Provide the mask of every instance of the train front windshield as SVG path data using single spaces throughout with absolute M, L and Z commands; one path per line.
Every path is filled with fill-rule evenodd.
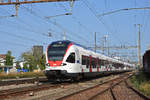
M 65 53 L 69 44 L 69 42 L 55 42 L 51 44 L 48 49 L 48 60 L 51 61 L 62 61 Z

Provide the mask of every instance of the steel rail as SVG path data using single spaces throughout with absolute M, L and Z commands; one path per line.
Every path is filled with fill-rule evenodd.
M 138 90 L 133 87 L 134 86 L 129 85 L 127 81 L 125 81 L 125 83 L 127 87 L 128 88 L 135 92 L 137 94 L 141 97 L 145 99 L 143 100 L 150 100 L 150 97 L 147 96 L 142 93 Z
M 125 76 L 120 76 L 120 77 L 106 81 L 102 83 L 95 85 L 95 86 L 84 89 L 70 94 L 56 99 L 57 100 L 63 100 L 74 95 L 88 90 L 99 87 L 101 85 L 114 81 L 123 77 Z M 110 88 L 110 87 L 106 89 L 105 88 L 102 92 L 101 90 L 101 93 L 99 91 L 100 94 L 103 93 L 109 90 Z M 98 94 L 95 94 L 95 96 L 98 96 Z M 92 97 L 90 98 L 88 99 L 90 100 L 92 98 L 94 98 Z M 126 74 L 125 73 L 125 75 L 126 75 Z
M 123 81 L 127 79 L 133 75 L 133 74 L 127 77 L 128 78 L 123 79 L 116 83 L 112 85 L 104 90 L 99 92 L 96 94 L 90 97 L 88 100 L 92 100 L 96 97 L 104 93 L 105 93 L 105 92 L 110 90 L 111 94 L 113 98 L 113 100 L 116 100 L 116 98 L 112 90 L 112 88 L 119 84 Z M 118 79 L 119 79 L 119 78 L 118 77 Z
M 0 93 L 0 98 L 8 98 L 12 96 L 18 96 L 24 94 L 28 94 L 26 93 L 34 92 L 32 93 L 42 90 L 46 90 L 52 88 L 61 87 L 63 85 L 67 85 L 70 83 L 63 84 L 65 83 L 61 84 L 45 84 L 33 86 L 31 86 L 19 88 L 10 89 L 6 90 L 2 90 Z
M 43 77 L 38 77 L 34 78 L 26 78 L 20 79 L 6 80 L 1 81 L 3 80 L 0 81 L 0 86 L 6 86 L 11 85 L 15 85 L 27 83 L 31 83 L 40 82 L 47 81 L 47 78 Z

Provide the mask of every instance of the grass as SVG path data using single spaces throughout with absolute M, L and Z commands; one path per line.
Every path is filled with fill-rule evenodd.
M 8 74 L 0 73 L 0 80 L 5 79 L 9 79 L 22 78 L 26 78 L 33 77 L 44 76 L 43 72 L 23 72 L 19 73 L 11 73 L 7 75 Z
M 143 93 L 148 96 L 150 96 L 150 83 L 144 82 L 139 85 L 139 90 Z
M 144 94 L 148 96 L 150 96 L 150 75 L 146 74 L 142 69 L 138 74 L 131 77 L 130 80 L 131 84 L 140 91 Z

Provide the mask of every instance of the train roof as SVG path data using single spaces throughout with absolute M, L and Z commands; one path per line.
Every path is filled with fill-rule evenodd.
M 129 65 L 131 66 L 133 64 L 126 63 L 128 62 L 121 61 L 117 59 L 113 58 L 110 57 L 99 53 L 95 53 L 94 51 L 90 49 L 85 47 L 86 46 L 81 45 L 69 40 L 61 40 L 53 42 L 50 44 L 59 43 L 59 42 L 69 45 L 71 43 L 74 45 L 76 45 L 85 49 L 86 50 L 90 51 L 96 55 L 100 55 L 104 61 L 105 60 L 111 61 L 117 63 Z
M 53 42 L 51 44 L 55 43 L 59 43 L 59 42 L 67 44 L 73 43 L 72 44 L 85 48 L 83 49 L 87 49 L 85 46 L 81 45 L 69 40 L 61 40 Z

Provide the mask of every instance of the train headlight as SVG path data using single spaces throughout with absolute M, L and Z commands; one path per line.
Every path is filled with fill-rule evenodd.
M 50 64 L 48 63 L 46 63 L 46 66 L 50 66 Z
M 62 66 L 68 65 L 65 63 L 61 63 L 61 67 Z

